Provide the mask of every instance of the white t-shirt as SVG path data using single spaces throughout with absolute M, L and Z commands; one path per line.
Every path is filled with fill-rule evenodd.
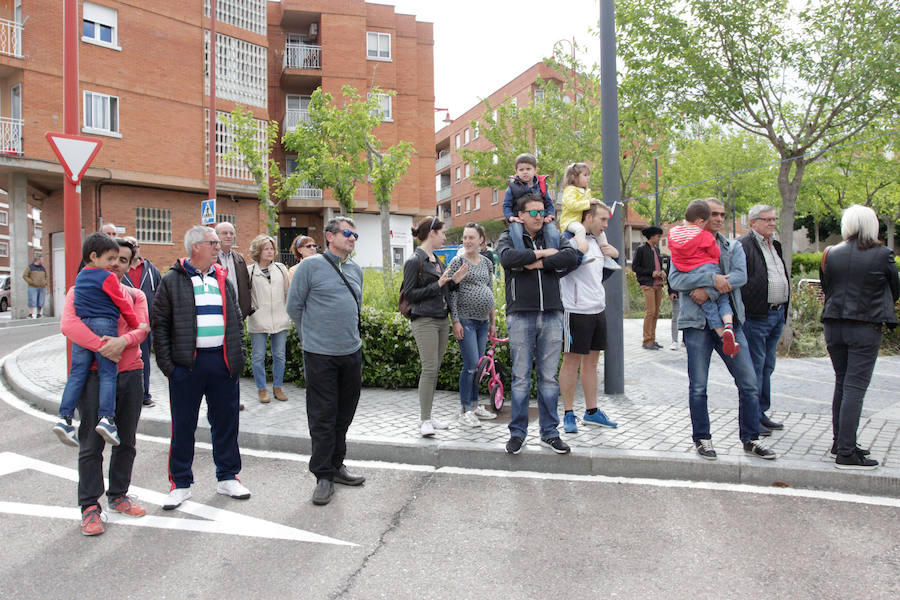
M 596 259 L 589 263 L 581 265 L 573 271 L 560 279 L 560 289 L 564 308 L 568 312 L 580 314 L 596 314 L 605 311 L 605 290 L 603 286 L 603 274 L 604 256 L 596 239 L 593 235 L 587 234 L 588 248 L 587 255 Z M 571 246 L 576 247 L 574 239 L 569 242 Z

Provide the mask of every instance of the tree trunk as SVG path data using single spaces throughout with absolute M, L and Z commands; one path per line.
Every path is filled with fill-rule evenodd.
M 887 245 L 893 252 L 895 245 L 895 221 L 891 218 L 887 218 Z
M 787 273 L 791 273 L 792 265 L 794 222 L 796 201 L 806 164 L 802 158 L 791 161 L 782 162 L 779 167 L 778 178 L 779 191 L 782 199 L 780 234 L 785 266 Z M 784 352 L 790 349 L 793 340 L 792 319 L 789 310 L 779 345 L 780 349 Z M 794 169 L 793 175 L 790 174 L 792 165 Z
M 390 213 L 389 211 L 390 197 L 384 202 L 379 204 L 380 221 L 383 271 L 386 285 L 388 290 L 393 290 L 392 275 L 391 246 L 390 243 Z
M 816 252 L 821 252 L 820 239 L 820 220 L 818 216 L 814 217 L 815 237 L 815 246 Z

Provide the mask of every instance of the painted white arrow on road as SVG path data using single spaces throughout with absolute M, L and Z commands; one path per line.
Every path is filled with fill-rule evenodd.
M 149 515 L 139 518 L 126 517 L 110 511 L 104 512 L 111 523 L 133 526 L 223 534 L 349 546 L 356 546 L 356 544 L 298 529 L 187 500 L 177 510 L 204 519 L 198 520 Z M 2 452 L 0 456 L 0 476 L 25 470 L 31 470 L 77 482 L 78 475 L 76 470 L 10 452 Z M 81 520 L 80 510 L 76 507 L 51 506 L 27 503 L 0 501 L 0 513 L 75 520 Z M 167 495 L 131 485 L 130 490 L 141 502 L 162 506 Z

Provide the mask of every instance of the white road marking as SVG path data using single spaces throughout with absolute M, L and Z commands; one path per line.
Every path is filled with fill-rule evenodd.
M 204 520 L 185 519 L 150 515 L 139 518 L 126 517 L 110 510 L 107 514 L 108 520 L 114 523 L 142 527 L 234 535 L 315 543 L 352 546 L 356 544 L 226 510 L 187 500 L 175 510 L 199 517 Z M 76 482 L 79 476 L 76 470 L 11 452 L 1 452 L 0 457 L 0 476 L 24 470 L 32 470 Z M 0 501 L 0 513 L 5 513 L 74 520 L 80 520 L 81 514 L 78 508 Z M 131 485 L 129 491 L 139 498 L 141 502 L 161 506 L 165 501 L 167 495 Z

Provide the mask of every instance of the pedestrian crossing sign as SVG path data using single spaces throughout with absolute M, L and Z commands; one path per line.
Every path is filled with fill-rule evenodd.
M 211 225 L 215 223 L 216 199 L 210 199 L 201 201 L 201 223 L 204 225 Z

